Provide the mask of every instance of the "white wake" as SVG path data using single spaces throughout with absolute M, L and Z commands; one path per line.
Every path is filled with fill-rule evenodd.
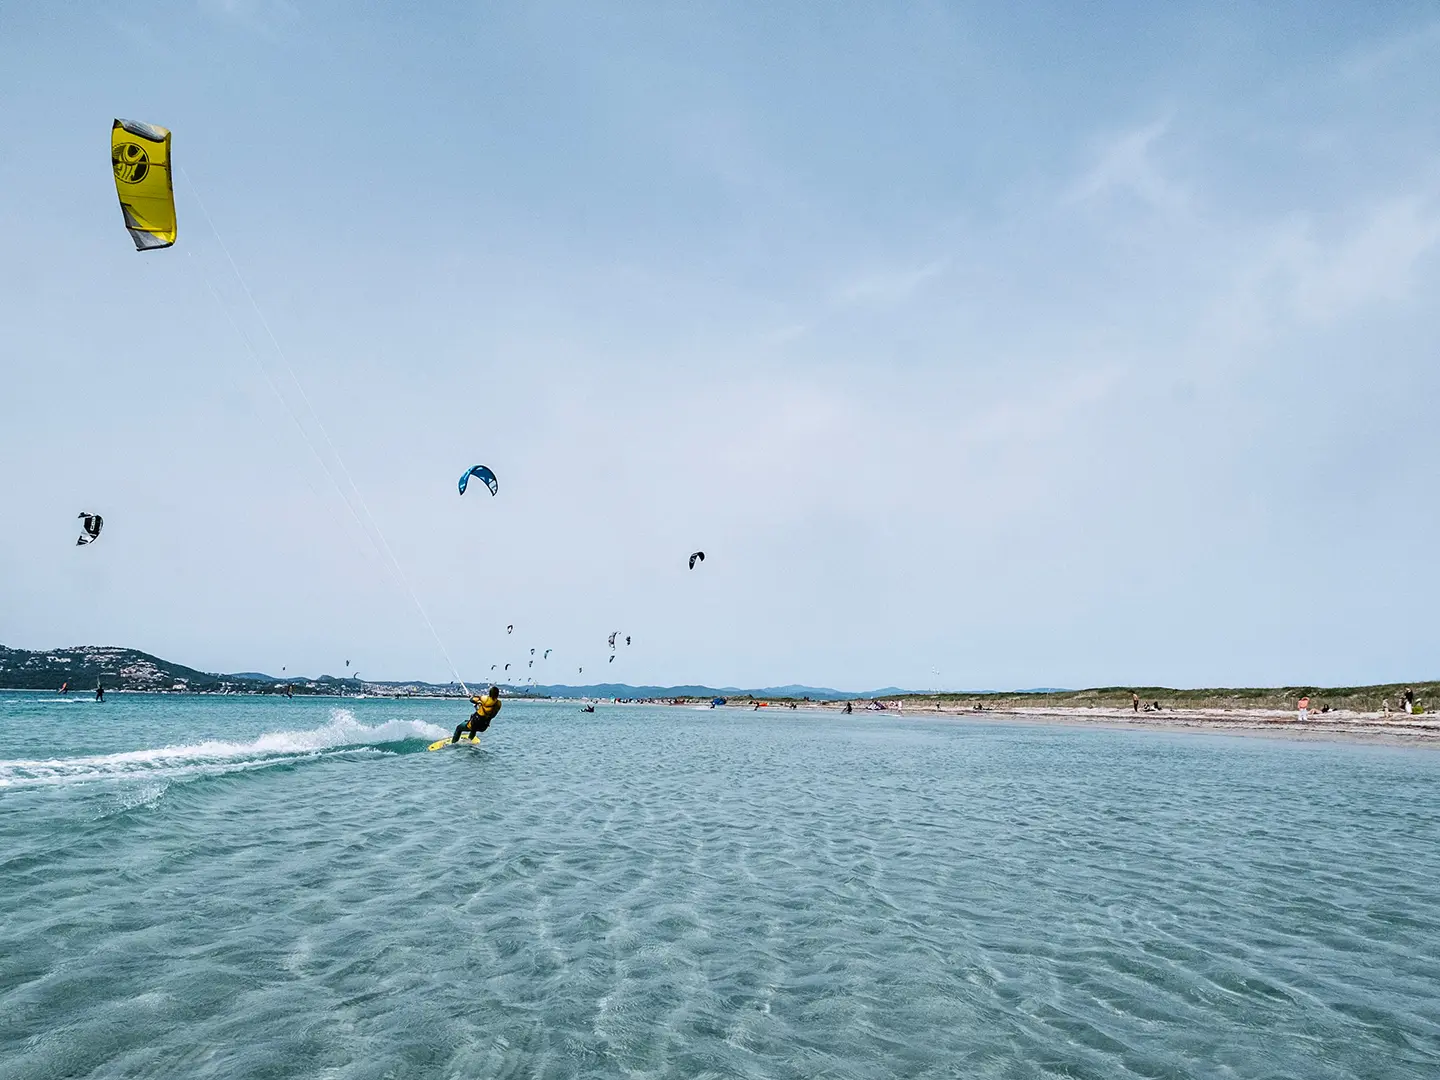
M 375 747 L 415 740 L 431 741 L 448 733 L 434 724 L 412 720 L 392 720 L 370 727 L 360 724 L 348 709 L 335 709 L 328 724 L 311 730 L 271 732 L 247 742 L 215 740 L 90 756 L 27 760 L 0 760 L 0 788 L 62 784 L 93 781 L 177 777 L 242 771 L 335 754 L 371 750 Z

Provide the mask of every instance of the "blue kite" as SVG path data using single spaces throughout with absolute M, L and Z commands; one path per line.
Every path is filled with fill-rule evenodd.
M 473 466 L 464 473 L 459 480 L 458 486 L 461 496 L 465 493 L 469 480 L 472 475 L 483 481 L 490 489 L 492 496 L 498 494 L 498 481 L 494 473 L 488 466 L 478 464 Z

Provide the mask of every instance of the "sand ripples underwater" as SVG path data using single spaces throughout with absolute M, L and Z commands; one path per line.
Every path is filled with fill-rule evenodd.
M 457 704 L 121 698 L 96 706 L 0 695 L 0 1077 L 430 1077 L 1436 1077 L 1440 1066 L 1440 753 L 1151 732 L 703 711 L 509 704 L 480 749 L 424 750 L 464 715 Z

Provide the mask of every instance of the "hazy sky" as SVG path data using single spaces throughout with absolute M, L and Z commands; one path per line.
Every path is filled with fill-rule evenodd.
M 1437 676 L 1440 506 L 1440 4 L 426 4 L 111 1 L 0 6 L 0 318 L 0 643 L 34 648 L 81 643 L 129 644 L 207 670 L 251 670 L 450 678 L 445 656 L 309 447 L 346 486 L 305 395 L 464 676 L 553 647 L 542 680 L 982 687 L 1374 681 Z M 113 116 L 172 128 L 181 232 L 175 249 L 138 255 L 124 231 L 106 156 Z M 454 490 L 462 468 L 482 461 L 500 474 L 500 496 Z M 285 355 L 278 355 L 197 203 L 197 191 Z M 105 514 L 102 541 L 74 548 L 80 509 Z M 610 666 L 604 637 L 618 627 L 635 642 Z

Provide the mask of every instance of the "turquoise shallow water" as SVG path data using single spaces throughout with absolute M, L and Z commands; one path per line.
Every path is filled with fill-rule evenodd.
M 1440 755 L 1430 751 L 1072 728 L 746 712 L 508 704 L 480 750 L 423 751 L 464 716 L 456 703 L 118 696 L 105 703 L 0 694 L 0 1077 L 1293 1077 L 1297 1079 L 1440 1076 Z

